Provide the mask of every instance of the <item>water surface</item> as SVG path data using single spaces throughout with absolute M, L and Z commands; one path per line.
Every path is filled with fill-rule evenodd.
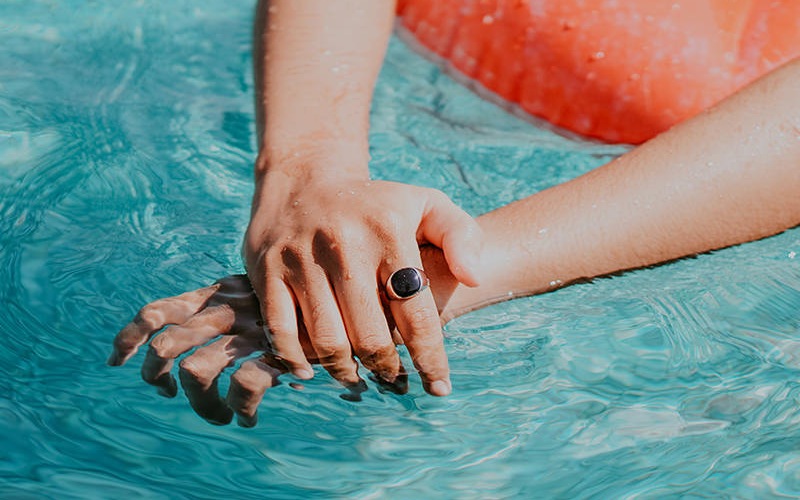
M 164 400 L 137 378 L 142 353 L 122 369 L 104 366 L 113 335 L 146 302 L 210 283 L 220 276 L 243 271 L 238 246 L 247 220 L 254 152 L 250 47 L 251 1 L 112 2 L 16 0 L 0 3 L 0 307 L 0 496 L 11 498 L 143 497 L 340 498 L 736 497 L 759 498 L 800 495 L 800 318 L 800 233 L 797 229 L 768 239 L 655 268 L 488 308 L 452 322 L 447 333 L 455 393 L 441 400 L 425 395 L 416 378 L 404 397 L 369 390 L 360 404 L 344 401 L 336 384 L 322 372 L 300 392 L 283 383 L 266 397 L 257 428 L 214 427 L 193 414 L 183 396 Z M 621 153 L 625 148 L 576 142 L 522 121 L 475 96 L 394 39 L 376 94 L 372 117 L 373 175 L 441 188 L 474 215 L 583 173 Z

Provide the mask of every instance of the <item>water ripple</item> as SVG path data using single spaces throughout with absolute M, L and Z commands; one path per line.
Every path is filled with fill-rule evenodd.
M 139 380 L 140 353 L 127 366 L 113 369 L 103 365 L 114 333 L 147 301 L 208 283 L 225 274 L 241 271 L 239 247 L 252 188 L 253 126 L 249 57 L 251 1 L 95 3 L 17 0 L 0 4 L 0 222 L 0 331 L 6 341 L 0 351 L 0 456 L 0 496 L 14 498 L 113 496 L 152 498 L 541 498 L 725 497 L 758 498 L 800 495 L 798 447 L 800 443 L 800 363 L 800 232 L 796 229 L 775 237 L 683 261 L 487 308 L 448 324 L 447 341 L 455 392 L 444 400 L 426 396 L 415 374 L 408 395 L 387 394 L 371 387 L 359 404 L 341 399 L 342 389 L 321 371 L 299 391 L 284 383 L 267 393 L 256 429 L 211 426 L 193 414 L 183 395 L 167 400 Z M 439 69 L 393 40 L 374 100 L 371 163 L 376 176 L 439 187 L 474 214 L 581 174 L 619 154 L 626 148 L 573 141 L 510 116 L 445 76 Z

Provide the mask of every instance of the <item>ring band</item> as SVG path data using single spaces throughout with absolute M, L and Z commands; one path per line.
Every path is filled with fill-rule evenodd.
M 425 272 L 421 269 L 413 267 L 407 267 L 398 270 L 391 274 L 386 283 L 385 288 L 389 299 L 398 300 L 407 300 L 417 295 L 428 287 L 430 282 Z

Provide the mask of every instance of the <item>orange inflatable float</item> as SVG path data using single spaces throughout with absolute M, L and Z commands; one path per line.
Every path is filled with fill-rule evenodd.
M 800 55 L 800 0 L 400 0 L 398 6 L 399 22 L 420 44 L 447 60 L 449 65 L 509 102 L 515 103 L 527 112 L 575 132 L 613 142 L 640 143 L 721 100 L 759 76 Z

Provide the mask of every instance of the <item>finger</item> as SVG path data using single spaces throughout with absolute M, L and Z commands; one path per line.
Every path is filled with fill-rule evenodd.
M 449 268 L 454 277 L 464 284 L 473 287 L 479 285 L 480 277 L 480 263 L 482 244 L 482 231 L 477 222 L 468 214 L 449 199 L 443 192 L 432 190 L 427 201 L 420 224 L 418 232 L 418 240 L 426 241 L 442 249 Z
M 400 394 L 407 392 L 407 375 L 394 344 L 380 300 L 375 276 L 359 270 L 364 268 L 340 273 L 334 281 L 334 287 L 349 339 L 354 351 L 364 366 L 374 374 L 377 382 L 387 389 Z
M 441 324 L 432 294 L 427 290 L 415 297 L 404 301 L 392 301 L 391 307 L 397 322 L 399 331 L 408 350 L 414 364 L 420 375 L 426 392 L 436 396 L 445 396 L 451 392 L 451 386 L 447 356 L 444 347 Z
M 221 339 L 199 349 L 191 355 L 183 359 L 180 363 L 179 375 L 182 386 L 191 406 L 198 415 L 213 424 L 222 425 L 230 423 L 233 413 L 224 400 L 219 396 L 218 379 L 223 370 L 237 360 L 249 355 L 264 347 L 264 343 L 257 340 L 239 336 L 226 336 Z
M 147 342 L 153 334 L 169 324 L 178 324 L 183 323 L 205 306 L 211 296 L 219 289 L 220 284 L 210 286 L 173 297 L 157 300 L 144 306 L 132 321 L 121 330 L 114 339 L 113 350 L 106 363 L 112 366 L 119 366 L 123 364 L 135 354 L 140 346 Z
M 224 333 L 228 333 L 235 320 L 233 310 L 227 306 L 218 306 L 205 309 L 182 324 L 169 327 L 152 341 L 141 370 L 142 378 L 148 383 L 158 388 L 161 394 L 173 398 L 177 392 L 177 386 L 171 372 L 174 359 L 191 349 L 201 345 Z
M 392 302 L 388 298 L 385 293 L 381 293 L 380 296 L 382 310 L 387 322 L 387 325 L 391 334 L 393 343 L 396 345 L 403 345 L 403 340 L 399 333 L 396 323 L 392 314 L 389 302 Z M 385 282 L 380 285 L 385 287 Z
M 280 357 L 288 369 L 297 377 L 303 379 L 309 379 L 313 377 L 313 369 L 307 360 L 299 340 L 298 329 L 298 320 L 296 312 L 296 306 L 293 294 L 287 287 L 283 280 L 277 279 L 268 279 L 266 283 L 266 300 L 263 307 L 273 351 L 275 355 Z
M 247 361 L 232 375 L 227 400 L 228 405 L 236 414 L 239 425 L 243 427 L 254 427 L 257 422 L 257 409 L 267 389 L 278 384 L 278 378 L 282 372 L 282 370 L 265 362 L 264 358 Z
M 298 266 L 296 261 L 287 267 L 295 270 L 291 286 L 299 304 L 312 346 L 321 365 L 337 380 L 345 386 L 357 385 L 361 380 L 357 372 L 358 368 L 353 356 L 349 340 L 346 334 L 340 310 L 327 277 L 322 269 L 315 264 Z
M 417 295 L 406 300 L 389 300 L 389 306 L 400 334 L 419 373 L 426 392 L 440 397 L 451 393 L 448 362 L 444 346 L 441 323 L 430 289 L 426 289 Z M 397 259 L 391 259 L 391 262 L 405 262 L 417 267 L 421 266 L 418 250 L 415 255 L 410 249 L 404 254 L 408 257 Z M 394 269 L 388 271 L 390 263 L 381 267 L 387 271 L 383 273 L 387 281 Z

